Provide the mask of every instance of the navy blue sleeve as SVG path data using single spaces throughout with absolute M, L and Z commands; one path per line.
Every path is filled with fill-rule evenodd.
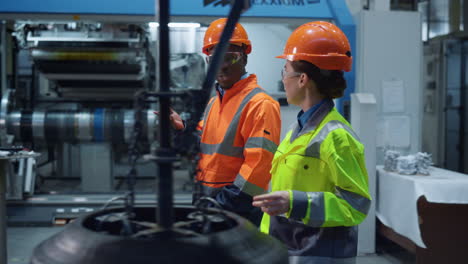
M 233 185 L 228 185 L 223 187 L 221 191 L 217 194 L 215 198 L 218 203 L 226 210 L 233 212 L 249 220 L 256 225 L 259 226 L 261 220 L 262 214 L 261 210 L 259 208 L 252 206 L 252 197 L 244 192 L 241 191 L 237 186 Z

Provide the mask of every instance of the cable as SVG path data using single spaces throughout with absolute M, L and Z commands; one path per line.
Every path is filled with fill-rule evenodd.
M 114 197 L 108 200 L 100 209 L 100 210 L 104 210 L 112 203 L 119 200 L 125 200 L 127 196 L 127 194 L 123 196 L 120 196 Z
M 198 209 L 200 210 L 209 208 L 209 205 L 214 205 L 214 207 L 215 207 L 222 210 L 223 209 L 222 207 L 214 198 L 206 196 L 204 196 L 195 201 L 194 206 Z M 206 206 L 203 205 L 207 204 L 206 205 Z

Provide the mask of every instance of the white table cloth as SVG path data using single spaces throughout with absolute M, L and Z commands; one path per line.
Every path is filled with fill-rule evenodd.
M 468 204 L 468 175 L 434 167 L 430 167 L 430 176 L 418 175 L 404 175 L 393 172 L 384 171 L 383 166 L 377 166 L 377 181 L 376 214 L 380 221 L 385 225 L 391 228 L 396 232 L 408 238 L 421 248 L 427 248 L 422 240 L 419 227 L 417 207 L 417 201 L 421 196 L 425 196 L 428 202 L 435 203 L 458 204 Z

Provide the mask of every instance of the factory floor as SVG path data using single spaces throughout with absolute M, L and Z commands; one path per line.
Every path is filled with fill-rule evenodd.
M 29 259 L 35 246 L 45 239 L 62 230 L 62 227 L 9 227 L 7 231 L 8 238 L 7 242 L 8 250 L 8 264 L 29 264 Z M 359 256 L 357 260 L 357 264 L 406 264 L 415 263 L 415 257 L 395 244 L 385 239 L 378 236 L 377 239 L 377 253 L 375 254 L 364 256 Z
M 63 227 L 38 227 L 37 222 L 34 227 L 24 227 L 17 224 L 13 227 L 7 227 L 8 264 L 29 264 L 29 260 L 34 248 L 42 241 L 63 229 Z M 367 255 L 358 257 L 357 264 L 397 264 L 401 263 L 406 264 L 415 263 L 415 256 L 409 253 L 400 247 L 384 238 L 377 236 L 376 245 L 376 254 Z M 47 179 L 39 181 L 41 183 L 36 190 L 40 194 L 45 195 L 65 193 L 80 195 L 80 182 L 77 180 L 64 180 Z M 190 199 L 191 188 L 187 171 L 181 170 L 174 170 L 174 194 L 181 196 L 185 195 Z M 135 189 L 140 192 L 152 193 L 156 188 L 156 183 L 152 177 L 147 179 L 139 179 L 136 184 Z M 124 179 L 120 179 L 115 182 L 114 191 L 124 191 L 126 187 Z M 28 218 L 32 222 L 40 220 L 34 218 Z

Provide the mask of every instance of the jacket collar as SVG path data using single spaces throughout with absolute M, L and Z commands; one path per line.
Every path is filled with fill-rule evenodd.
M 307 121 L 302 129 L 301 130 L 297 122 L 296 123 L 293 129 L 293 131 L 290 140 L 291 143 L 298 137 L 311 131 L 315 130 L 316 128 L 330 111 L 334 108 L 335 104 L 334 104 L 333 100 L 329 99 L 319 106 L 319 107 L 312 115 Z
M 248 89 L 245 89 L 251 85 L 248 84 L 253 83 L 257 83 L 257 78 L 255 74 L 250 74 L 250 75 L 238 81 L 229 89 L 224 90 L 224 94 L 222 98 L 223 102 L 227 101 L 228 100 L 238 94 L 242 91 L 245 90 L 246 93 Z M 221 98 L 218 90 L 218 99 L 222 99 Z M 252 89 L 256 88 L 258 86 L 253 86 Z

